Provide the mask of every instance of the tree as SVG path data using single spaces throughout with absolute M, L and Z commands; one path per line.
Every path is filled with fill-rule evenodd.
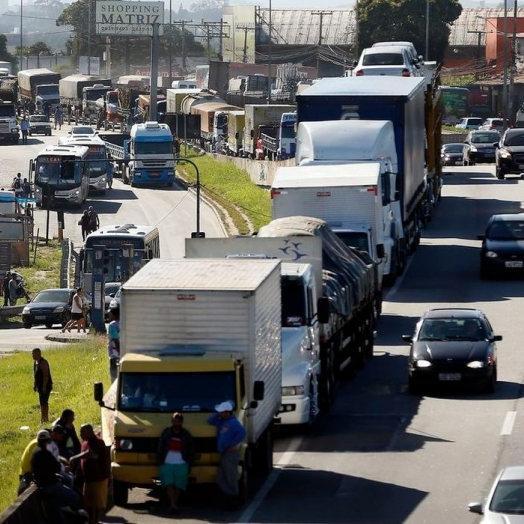
M 360 49 L 371 47 L 373 43 L 381 41 L 412 41 L 419 54 L 424 54 L 426 37 L 426 2 L 419 0 L 361 0 L 359 4 L 359 45 Z M 461 15 L 462 7 L 458 0 L 427 0 L 429 4 L 429 57 L 423 57 L 427 60 L 442 61 L 449 43 L 450 25 Z
M 37 55 L 48 56 L 53 54 L 52 50 L 49 47 L 45 42 L 39 41 L 40 42 L 36 42 L 29 47 L 28 52 L 29 55 Z
M 11 62 L 15 66 L 18 62 L 17 58 L 11 54 L 7 51 L 7 38 L 4 34 L 0 34 L 0 61 L 6 61 Z

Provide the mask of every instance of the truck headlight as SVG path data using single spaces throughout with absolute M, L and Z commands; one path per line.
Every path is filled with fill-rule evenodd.
M 303 395 L 305 390 L 304 386 L 285 386 L 287 387 L 282 387 L 282 388 L 281 392 L 282 396 L 294 396 Z
M 128 451 L 132 450 L 133 446 L 133 444 L 132 440 L 128 439 L 117 439 L 115 443 L 115 446 L 117 450 L 124 451 Z

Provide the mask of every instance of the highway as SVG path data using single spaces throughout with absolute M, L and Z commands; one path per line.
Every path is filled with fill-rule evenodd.
M 524 336 L 523 308 L 524 282 L 518 280 L 480 281 L 477 239 L 491 214 L 521 211 L 523 181 L 514 177 L 500 182 L 494 176 L 494 166 L 446 168 L 443 197 L 402 280 L 386 295 L 374 357 L 353 381 L 341 384 L 332 411 L 320 417 L 312 431 L 305 436 L 284 430 L 276 442 L 275 469 L 268 479 L 253 479 L 251 503 L 236 512 L 222 510 L 215 489 L 197 489 L 184 499 L 182 513 L 176 520 L 186 523 L 219 522 L 286 523 L 406 524 L 477 523 L 480 519 L 466 510 L 469 502 L 482 499 L 500 467 L 522 462 L 524 427 L 524 409 L 521 401 L 524 363 L 521 341 Z M 478 307 L 485 311 L 497 334 L 504 335 L 499 347 L 499 381 L 495 395 L 465 392 L 438 392 L 415 398 L 407 392 L 407 347 L 400 336 L 411 333 L 420 314 L 428 308 L 443 306 Z M 131 189 L 116 181 L 114 192 L 94 201 L 101 214 L 101 223 L 149 220 L 163 228 L 162 252 L 178 255 L 182 238 L 193 230 L 195 199 L 184 191 Z M 156 524 L 170 520 L 157 514 L 153 499 L 144 490 L 132 490 L 128 507 L 111 509 L 106 518 L 107 522 Z M 66 215 L 66 233 L 72 237 L 79 234 L 76 215 Z M 214 219 L 209 214 L 203 230 L 210 236 Z M 3 156 L 25 146 L 3 146 Z M 15 157 L 9 167 L 9 182 L 17 170 Z M 4 165 L 0 165 L 0 181 L 4 182 Z M 27 146 L 33 154 L 41 147 Z
M 388 293 L 380 323 L 374 358 L 354 380 L 340 386 L 336 402 L 330 413 L 321 417 L 312 432 L 304 437 L 286 432 L 277 442 L 274 472 L 265 483 L 255 478 L 252 503 L 235 513 L 221 510 L 215 491 L 200 491 L 187 496 L 179 522 L 204 522 L 406 524 L 476 523 L 480 519 L 467 511 L 468 502 L 482 499 L 499 469 L 505 465 L 519 463 L 523 452 L 524 412 L 521 400 L 524 363 L 521 341 L 524 335 L 522 316 L 524 283 L 520 281 L 480 281 L 477 234 L 482 233 L 489 216 L 494 213 L 520 211 L 523 181 L 513 178 L 502 182 L 495 179 L 493 166 L 450 168 L 446 174 L 442 200 L 401 282 Z M 428 308 L 440 306 L 479 307 L 486 312 L 497 333 L 505 338 L 499 345 L 499 382 L 495 395 L 466 392 L 440 392 L 422 397 L 411 396 L 407 391 L 407 348 L 400 335 L 411 333 L 420 314 Z M 112 521 L 130 523 L 154 523 L 166 521 L 151 512 L 153 500 L 139 490 L 133 490 L 128 508 L 114 508 L 108 513 Z
M 130 223 L 156 225 L 160 231 L 161 256 L 165 258 L 176 258 L 184 255 L 184 239 L 196 230 L 196 199 L 193 191 L 188 191 L 180 181 L 172 188 L 132 188 L 125 184 L 118 178 L 114 178 L 113 189 L 107 191 L 105 195 L 91 195 L 81 209 L 66 208 L 64 237 L 71 238 L 75 250 L 79 250 L 82 245 L 81 230 L 78 221 L 84 209 L 92 205 L 99 215 L 101 225 Z M 57 144 L 60 136 L 66 136 L 70 126 L 66 124 L 59 130 L 53 130 L 53 135 L 49 137 L 40 135 L 29 137 L 27 145 L 6 145 L 0 144 L 2 160 L 0 164 L 0 188 L 9 189 L 16 173 L 21 172 L 23 177 L 29 177 L 29 161 L 48 145 Z M 4 330 L 10 335 L 0 340 L 0 353 L 14 350 L 30 350 L 36 346 L 44 347 L 57 346 L 56 342 L 45 341 L 45 335 L 59 330 L 58 326 L 51 330 L 41 326 L 30 330 L 18 329 Z M 200 229 L 209 237 L 224 236 L 225 232 L 215 211 L 202 200 Z M 35 233 L 39 229 L 39 236 L 45 238 L 46 226 L 46 210 L 35 209 Z M 50 212 L 50 238 L 57 237 L 58 227 L 56 212 Z

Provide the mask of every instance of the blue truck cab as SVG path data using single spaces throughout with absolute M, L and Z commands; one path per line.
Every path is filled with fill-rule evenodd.
M 173 186 L 174 180 L 174 171 L 173 138 L 170 128 L 165 124 L 152 121 L 134 124 L 131 129 L 129 142 L 124 143 L 124 152 L 128 165 L 128 178 L 131 186 L 148 185 L 161 185 Z

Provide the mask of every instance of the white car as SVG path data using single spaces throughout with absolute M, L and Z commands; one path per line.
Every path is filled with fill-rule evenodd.
M 423 56 L 417 54 L 416 50 L 412 42 L 402 41 L 394 41 L 392 42 L 378 42 L 372 45 L 373 48 L 378 47 L 387 47 L 396 46 L 404 48 L 408 53 L 415 64 L 419 67 L 423 64 Z
M 93 127 L 84 125 L 74 125 L 68 133 L 69 136 L 74 137 L 82 136 L 83 137 L 89 137 L 96 136 L 97 132 Z
M 479 117 L 465 117 L 460 120 L 455 126 L 455 128 L 461 129 L 474 130 L 478 130 L 483 123 L 483 119 Z
M 499 132 L 503 132 L 504 130 L 504 122 L 502 118 L 487 118 L 479 128 L 479 129 L 484 130 L 498 130 Z
M 413 61 L 406 49 L 401 46 L 382 46 L 364 49 L 361 54 L 359 61 L 354 71 L 354 76 L 374 76 L 378 75 L 389 76 L 418 77 L 423 75 L 420 70 Z

